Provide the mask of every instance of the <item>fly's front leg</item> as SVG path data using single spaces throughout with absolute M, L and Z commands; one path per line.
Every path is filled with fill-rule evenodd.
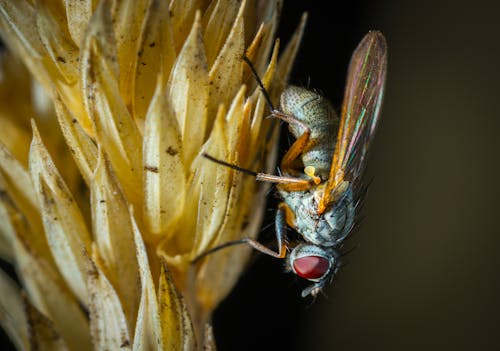
M 279 176 L 270 174 L 262 173 L 258 173 L 218 159 L 211 156 L 203 152 L 204 157 L 214 162 L 230 168 L 256 177 L 256 180 L 274 183 L 278 183 L 284 189 L 288 191 L 301 191 L 309 189 L 313 185 L 312 181 L 305 179 L 295 177 L 283 176 Z
M 286 222 L 294 220 L 289 216 L 293 215 L 286 205 L 287 204 L 281 203 L 277 211 L 275 222 L 276 233 L 276 237 L 278 248 L 277 252 L 267 247 L 255 240 L 248 237 L 228 242 L 211 249 L 201 254 L 192 260 L 191 264 L 195 264 L 208 255 L 228 247 L 242 244 L 246 244 L 258 251 L 267 255 L 277 258 L 285 258 L 287 250 L 286 233 Z

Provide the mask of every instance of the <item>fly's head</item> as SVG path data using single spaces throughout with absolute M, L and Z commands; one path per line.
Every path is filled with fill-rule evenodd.
M 340 254 L 334 249 L 311 244 L 300 244 L 293 249 L 288 256 L 287 260 L 288 268 L 298 276 L 314 283 L 302 291 L 302 298 L 309 295 L 316 296 L 326 284 L 330 283 L 340 266 Z

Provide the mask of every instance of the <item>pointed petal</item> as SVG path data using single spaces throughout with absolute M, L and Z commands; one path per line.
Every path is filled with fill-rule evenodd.
M 45 55 L 46 59 L 51 61 L 45 63 L 45 67 L 47 67 L 53 78 L 61 79 L 65 83 L 69 85 L 75 84 L 78 80 L 78 49 L 71 39 L 68 31 L 65 11 L 64 7 L 56 2 L 49 0 L 36 0 L 35 16 L 36 20 L 35 24 L 38 31 L 39 37 L 45 49 Z
M 89 268 L 88 283 L 90 298 L 89 308 L 90 320 L 90 328 L 92 336 L 93 345 L 95 350 L 130 350 L 131 339 L 129 334 L 127 320 L 121 304 L 119 296 L 103 272 L 94 265 L 89 258 Z
M 64 351 L 69 350 L 61 336 L 56 329 L 54 323 L 40 312 L 26 300 L 24 302 L 28 321 L 30 344 L 32 350 L 49 351 Z
M 139 46 L 140 62 L 137 66 L 136 74 L 134 108 L 135 118 L 143 121 L 155 91 L 155 85 L 151 82 L 161 81 L 164 86 L 167 81 L 175 59 L 175 53 L 172 30 L 168 6 L 168 1 L 158 0 L 153 0 L 150 5 L 144 25 L 145 27 L 142 41 Z
M 93 229 L 95 236 L 95 243 L 109 279 L 121 300 L 124 312 L 128 320 L 135 321 L 139 300 L 139 293 L 138 289 L 139 275 L 137 264 L 133 230 L 127 203 L 115 176 L 111 170 L 109 162 L 102 152 L 91 185 L 91 202 Z M 130 326 L 133 327 L 133 321 Z
M 217 0 L 211 2 L 209 9 L 203 14 L 204 41 L 207 52 L 207 62 L 209 67 L 211 67 L 226 41 L 232 28 L 237 25 L 235 19 L 239 11 L 244 5 L 244 4 L 234 0 Z
M 227 167 L 222 167 L 216 163 L 205 160 L 200 175 L 202 187 L 201 188 L 201 194 L 198 206 L 198 218 L 195 242 L 195 246 L 193 251 L 194 257 L 207 250 L 209 243 L 213 243 L 217 236 L 228 211 L 231 211 L 228 205 L 234 171 Z M 244 115 L 243 111 L 244 105 L 245 87 L 243 86 L 238 93 L 233 102 L 228 112 L 214 127 L 207 143 L 206 148 L 207 153 L 215 157 L 229 162 L 235 164 L 240 164 L 238 156 L 238 147 L 237 142 L 242 139 L 239 138 L 243 129 L 242 124 Z M 224 137 L 220 137 L 223 132 Z
M 213 329 L 211 325 L 206 323 L 205 328 L 204 339 L 203 350 L 206 351 L 215 351 L 217 350 L 215 342 L 215 338 L 213 333 Z
M 34 135 L 30 151 L 30 171 L 33 183 L 37 192 L 39 205 L 41 209 L 44 228 L 48 242 L 57 265 L 61 273 L 65 278 L 73 291 L 85 305 L 88 301 L 86 283 L 85 260 L 83 254 L 84 250 L 89 251 L 91 239 L 82 215 L 74 199 L 54 165 L 40 138 L 37 128 L 33 122 L 33 131 Z
M 169 80 L 168 90 L 172 105 L 178 121 L 183 141 L 184 159 L 184 163 L 188 168 L 197 153 L 198 153 L 203 142 L 205 133 L 208 95 L 208 79 L 206 59 L 201 30 L 201 25 L 200 14 L 197 13 L 192 29 L 177 59 Z
M 150 232 L 164 236 L 183 212 L 186 193 L 186 176 L 183 162 L 183 150 L 181 137 L 175 115 L 166 93 L 159 83 L 154 97 L 147 115 L 144 133 L 144 220 Z
M 115 43 L 113 38 L 112 23 L 108 1 L 102 1 L 91 20 L 84 42 L 81 62 L 82 66 L 84 100 L 89 114 L 94 122 L 97 138 L 111 161 L 115 172 L 130 202 L 140 208 L 141 200 L 141 195 L 140 191 L 142 156 L 141 150 L 142 138 L 135 123 L 119 93 L 118 84 L 118 68 L 116 64 Z
M 67 108 L 59 95 L 54 100 L 56 110 L 59 124 L 68 146 L 82 176 L 89 187 L 93 173 L 97 163 L 97 148 L 95 144 L 92 140 L 81 127 L 76 119 Z
M 166 258 L 170 264 L 175 264 L 180 269 L 185 270 L 191 259 L 207 249 L 209 244 L 213 242 L 213 228 L 205 227 L 211 223 L 217 223 L 216 218 L 212 219 L 212 214 L 214 208 L 221 209 L 225 209 L 225 201 L 222 195 L 229 187 L 232 170 L 226 167 L 221 167 L 215 163 L 210 161 L 203 157 L 198 157 L 193 164 L 194 173 L 188 192 L 190 195 L 190 205 L 186 206 L 185 213 L 178 226 L 182 230 L 181 235 L 178 235 L 177 240 L 178 245 L 182 248 L 182 252 L 190 252 L 189 257 L 177 257 L 177 263 L 170 262 L 169 251 L 165 249 Z M 209 139 L 203 149 L 207 153 L 212 156 L 223 160 L 228 159 L 227 140 L 224 132 L 225 124 L 226 109 L 221 105 L 214 123 Z M 220 195 L 215 201 L 216 189 Z
M 120 69 L 120 74 L 118 78 L 119 90 L 126 106 L 130 106 L 135 83 L 135 71 L 142 54 L 139 50 L 140 44 L 142 40 L 145 17 L 152 1 L 153 0 L 121 0 L 114 2 L 113 21 L 113 25 L 116 41 L 116 52 L 117 62 Z
M 91 17 L 93 10 L 93 6 L 94 0 L 64 0 L 69 31 L 74 43 L 76 43 L 79 47 L 82 42 L 87 25 Z
M 176 52 L 179 52 L 181 48 L 184 44 L 191 30 L 192 24 L 195 17 L 196 11 L 205 9 L 206 0 L 171 0 L 170 7 L 170 15 L 172 23 L 172 29 L 174 36 L 175 46 Z
M 135 222 L 131 213 L 132 222 L 133 224 L 137 258 L 141 280 L 141 298 L 134 335 L 133 350 L 139 351 L 156 350 L 163 350 L 163 340 L 161 337 L 161 330 L 159 308 L 147 253 L 145 245 L 142 239 L 142 236 Z
M 35 191 L 33 187 L 29 173 L 17 160 L 10 152 L 1 141 L 0 144 L 0 170 L 11 186 L 13 195 L 16 199 L 17 206 L 19 206 L 24 213 L 33 214 L 38 212 L 38 205 Z
M 91 349 L 90 333 L 87 319 L 81 308 L 79 303 L 66 286 L 65 283 L 56 271 L 44 260 L 32 253 L 32 251 L 27 245 L 23 233 L 18 232 L 18 238 L 14 249 L 16 253 L 18 271 L 24 287 L 26 288 L 31 303 L 54 323 L 55 328 L 62 337 L 67 345 L 72 350 L 81 350 L 83 351 Z
M 193 327 L 185 304 L 182 298 L 176 290 L 165 261 L 162 261 L 159 288 L 160 321 L 162 328 L 162 338 L 165 349 L 170 350 L 196 350 L 196 345 Z
M 9 48 L 17 52 L 19 56 L 23 58 L 24 62 L 39 81 L 47 88 L 51 86 L 51 81 L 45 68 L 42 61 L 44 50 L 39 38 L 36 28 L 33 24 L 35 21 L 35 11 L 33 6 L 30 1 L 24 0 L 13 1 L 9 0 L 0 0 L 0 31 L 2 34 L 2 40 L 5 40 Z
M 245 49 L 244 20 L 244 10 L 247 2 L 242 0 L 239 11 L 230 31 L 229 35 L 209 72 L 210 96 L 210 104 L 208 108 L 209 117 L 214 115 L 220 103 L 229 105 L 234 95 L 240 89 L 243 76 L 243 66 L 242 55 Z M 211 120 L 208 124 L 211 125 Z
M 0 270 L 0 324 L 15 345 L 18 350 L 29 350 L 28 327 L 28 322 L 25 313 L 21 291 L 14 281 L 8 277 L 6 273 Z

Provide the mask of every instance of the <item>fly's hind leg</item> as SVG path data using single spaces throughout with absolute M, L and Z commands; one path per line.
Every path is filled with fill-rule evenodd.
M 303 130 L 303 134 L 298 138 L 295 141 L 285 155 L 281 163 L 281 168 L 287 173 L 293 173 L 293 164 L 301 155 L 308 144 L 311 132 L 309 126 L 302 121 L 293 116 L 284 113 L 275 108 L 266 89 L 263 84 L 253 64 L 248 57 L 244 54 L 243 59 L 247 64 L 251 70 L 255 78 L 264 97 L 273 117 L 280 119 L 291 125 L 299 126 Z M 295 191 L 306 190 L 312 185 L 307 181 L 308 187 L 297 189 L 293 186 L 284 188 L 289 191 Z M 312 179 L 316 185 L 320 182 L 320 178 L 313 176 Z
M 293 164 L 301 155 L 309 143 L 309 140 L 311 132 L 310 128 L 302 121 L 293 116 L 288 115 L 280 111 L 274 110 L 271 115 L 284 121 L 289 124 L 299 126 L 303 130 L 303 134 L 299 136 L 291 146 L 284 156 L 281 162 L 281 167 L 285 172 L 289 173 L 293 168 Z

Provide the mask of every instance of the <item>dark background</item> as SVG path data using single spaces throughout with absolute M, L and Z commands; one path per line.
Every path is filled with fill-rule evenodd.
M 500 176 L 500 111 L 498 104 L 500 93 L 500 35 L 498 15 L 500 9 L 496 2 L 481 1 L 338 1 L 308 2 L 287 0 L 283 11 L 281 37 L 286 40 L 305 10 L 310 15 L 302 47 L 292 77 L 291 83 L 309 85 L 325 93 L 338 108 L 342 100 L 347 63 L 353 50 L 368 29 L 380 29 L 387 37 L 389 52 L 388 81 L 381 121 L 370 158 L 367 179 L 373 179 L 364 210 L 365 218 L 361 229 L 346 245 L 358 247 L 348 257 L 349 264 L 342 270 L 335 284 L 327 289 L 328 298 L 320 296 L 315 303 L 300 298 L 301 285 L 283 271 L 281 263 L 271 258 L 258 256 L 229 298 L 221 306 L 214 319 L 219 351 L 234 350 L 500 350 L 500 224 L 498 180 Z M 272 228 L 263 233 L 263 239 L 272 239 Z M 271 198 L 268 206 L 271 210 L 276 200 Z M 0 331 L 0 345 L 6 345 Z M 270 211 L 267 223 L 274 218 Z
M 272 258 L 259 257 L 215 315 L 215 330 L 221 350 L 500 350 L 500 214 L 498 181 L 500 177 L 500 69 L 499 5 L 495 2 L 435 1 L 388 1 L 333 1 L 313 2 L 285 1 L 281 36 L 286 39 L 305 10 L 310 15 L 302 47 L 291 80 L 295 84 L 307 84 L 323 92 L 337 107 L 341 104 L 347 65 L 353 49 L 369 29 L 380 29 L 388 40 L 389 60 L 387 86 L 381 121 L 370 158 L 367 179 L 373 179 L 364 209 L 365 219 L 361 229 L 346 245 L 359 247 L 347 257 L 349 264 L 341 272 L 336 282 L 327 289 L 328 298 L 319 297 L 315 303 L 300 298 L 301 286 L 282 270 L 281 264 Z M 272 238 L 271 228 L 262 234 L 264 238 Z

